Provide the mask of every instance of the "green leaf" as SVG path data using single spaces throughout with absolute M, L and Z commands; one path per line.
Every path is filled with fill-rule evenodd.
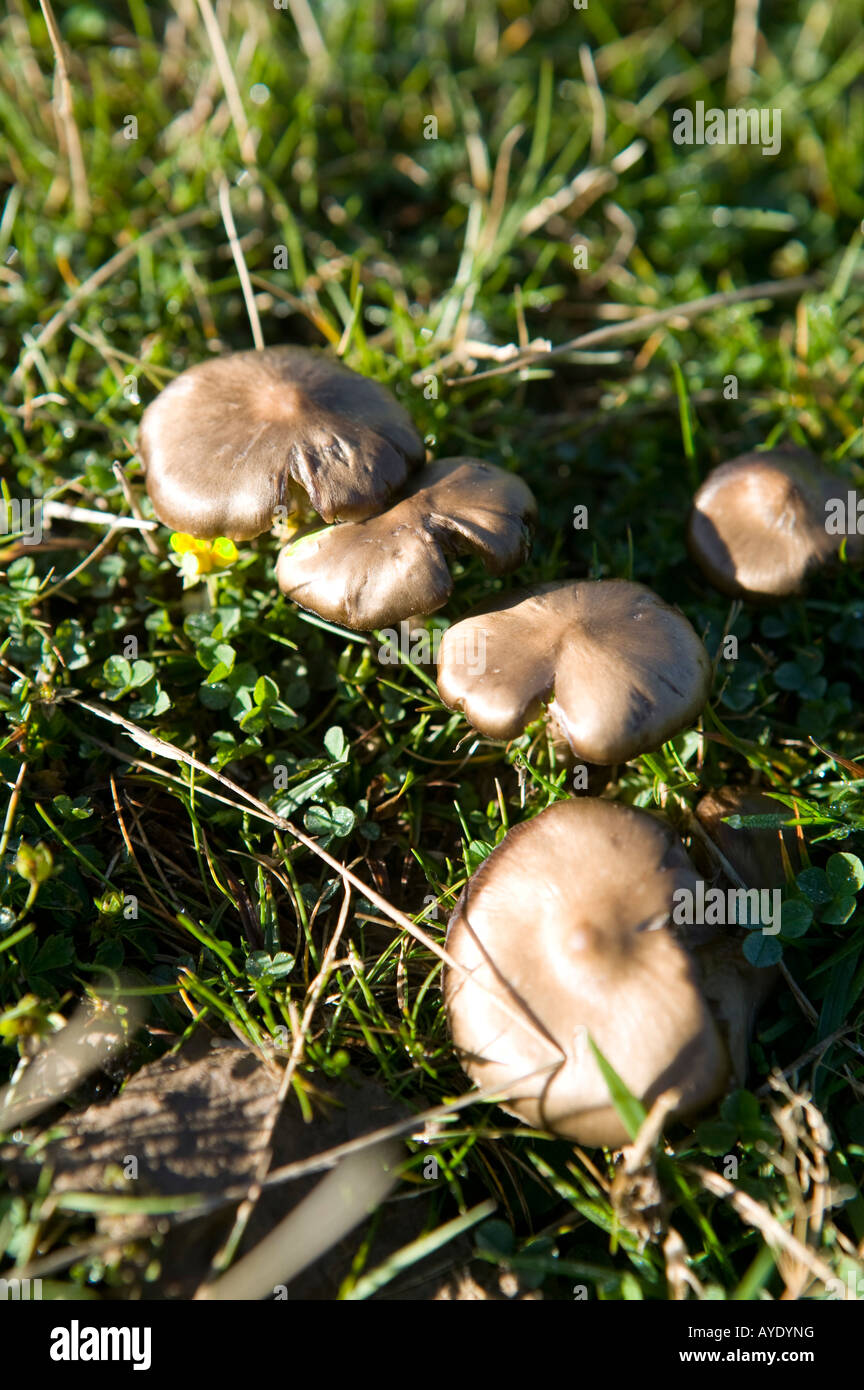
M 201 664 L 212 673 L 217 667 L 224 666 L 228 675 L 233 670 L 236 659 L 236 649 L 228 643 L 215 640 L 211 638 L 206 638 L 198 642 L 196 653 Z
M 165 691 L 160 688 L 150 710 L 151 716 L 156 717 L 166 712 L 172 705 L 171 699 Z
M 864 865 L 857 855 L 845 852 L 831 855 L 826 866 L 826 874 L 834 895 L 856 894 L 864 885 Z
M 95 959 L 96 964 L 103 966 L 110 970 L 120 969 L 124 961 L 125 953 L 123 942 L 116 937 L 100 942 L 96 952 Z
M 781 960 L 783 952 L 781 944 L 776 936 L 769 936 L 757 931 L 752 931 L 744 940 L 742 949 L 745 957 L 749 963 L 758 968 L 765 968 L 775 965 Z
M 492 851 L 494 847 L 491 843 L 480 839 L 472 839 L 466 847 L 465 858 L 466 867 L 469 873 L 474 873 L 478 867 L 482 864 Z
M 219 682 L 212 685 L 202 684 L 199 689 L 199 699 L 205 707 L 216 710 L 227 708 L 231 703 L 234 697 L 234 693 L 226 683 Z
M 239 628 L 242 616 L 240 608 L 233 606 L 220 606 L 216 611 L 215 616 L 218 622 L 211 630 L 223 638 L 228 638 Z
M 843 925 L 854 915 L 857 905 L 857 899 L 851 895 L 838 895 L 821 913 L 821 922 L 830 925 Z
M 788 899 L 782 903 L 781 914 L 781 932 L 785 937 L 794 938 L 804 935 L 812 923 L 813 917 L 813 912 L 808 902 L 803 899 Z
M 628 1271 L 622 1275 L 619 1288 L 620 1296 L 623 1301 L 643 1301 L 644 1297 L 641 1287 L 635 1275 Z
M 197 645 L 202 644 L 209 639 L 214 630 L 219 624 L 220 620 L 218 614 L 212 611 L 190 613 L 185 619 L 183 625 L 184 633 Z
M 272 803 L 278 815 L 290 816 L 302 804 L 313 796 L 317 794 L 334 781 L 336 773 L 332 767 L 328 767 L 298 784 L 287 789 L 284 794 Z
M 114 655 L 107 659 L 103 665 L 103 675 L 108 684 L 116 688 L 124 689 L 128 687 L 131 681 L 132 673 L 132 666 L 125 657 Z
M 633 1095 L 589 1035 L 589 1045 L 609 1091 L 614 1106 L 618 1115 L 631 1138 L 635 1140 L 647 1113 L 640 1100 Z
M 792 811 L 785 814 L 779 814 L 767 813 L 743 816 L 736 814 L 723 818 L 723 823 L 734 829 L 748 828 L 759 829 L 776 829 L 784 827 L 790 819 L 794 819 Z
M 695 1131 L 695 1139 L 700 1148 L 706 1153 L 713 1155 L 724 1155 L 730 1152 L 738 1137 L 738 1127 L 726 1120 L 709 1120 L 699 1124 Z
M 808 675 L 813 676 L 822 669 L 824 662 L 824 656 L 822 651 L 817 648 L 808 648 L 798 652 L 797 657 L 797 663 L 802 670 Z
M 277 952 L 272 958 L 271 962 L 270 973 L 272 977 L 278 979 L 288 974 L 293 969 L 295 962 L 295 957 L 289 953 L 283 952 Z
M 821 1040 L 833 1033 L 842 1025 L 852 1002 L 853 989 L 857 964 L 857 959 L 853 956 L 848 956 L 836 962 L 831 971 L 828 986 L 824 998 L 817 1031 L 817 1038 Z
M 127 683 L 133 688 L 137 688 L 145 685 L 155 677 L 156 671 L 152 663 L 143 659 L 139 659 L 134 662 L 131 668 L 131 672 Z
M 476 1243 L 478 1250 L 500 1257 L 506 1258 L 513 1253 L 515 1246 L 514 1236 L 511 1227 L 501 1220 L 490 1220 L 485 1222 L 478 1228 L 476 1236 Z
M 267 676 L 261 676 L 255 683 L 253 694 L 255 704 L 260 707 L 272 704 L 279 699 L 279 687 L 273 679 Z
M 256 951 L 248 956 L 245 963 L 245 968 L 247 976 L 253 979 L 277 979 L 289 974 L 295 964 L 295 957 L 285 952 L 280 952 L 273 956 L 264 951 Z
M 75 955 L 73 944 L 70 938 L 66 935 L 54 934 L 46 938 L 33 961 L 28 974 L 42 974 L 46 972 L 67 967 L 73 962 Z
M 733 1092 L 725 1098 L 720 1107 L 720 1113 L 723 1121 L 727 1122 L 735 1128 L 739 1140 L 744 1143 L 765 1138 L 771 1134 L 771 1127 L 762 1115 L 759 1101 L 753 1093 L 743 1088 Z
M 817 701 L 822 699 L 827 689 L 827 680 L 821 676 L 815 676 L 807 678 L 799 688 L 799 693 L 802 699 L 809 701 Z
M 325 749 L 334 761 L 342 761 L 347 757 L 348 743 L 343 731 L 339 726 L 333 726 L 326 731 L 323 741 Z
M 356 818 L 350 808 L 343 806 L 334 806 L 329 809 L 319 805 L 312 805 L 304 816 L 304 825 L 310 834 L 343 837 L 351 833 L 354 827 Z
M 818 904 L 830 902 L 834 894 L 825 871 L 820 868 L 811 867 L 802 871 L 797 877 L 796 881 L 799 889 L 807 897 L 811 903 Z
M 784 690 L 791 691 L 798 691 L 806 679 L 805 673 L 796 662 L 784 662 L 777 667 L 774 673 L 774 679 L 777 686 Z
M 72 819 L 85 820 L 90 818 L 93 814 L 93 809 L 88 797 L 84 796 L 77 797 L 73 800 L 65 792 L 53 797 L 53 804 L 63 819 Z

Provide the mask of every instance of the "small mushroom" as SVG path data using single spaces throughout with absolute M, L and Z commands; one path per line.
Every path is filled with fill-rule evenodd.
M 729 1055 L 704 997 L 691 950 L 705 930 L 670 925 L 674 891 L 695 888 L 696 875 L 679 840 L 660 818 L 621 804 L 588 798 L 561 802 L 511 829 L 465 887 L 448 926 L 447 950 L 456 963 L 445 970 L 444 996 L 452 1037 L 466 1071 L 479 1087 L 500 1090 L 507 1098 L 503 1107 L 523 1120 L 585 1144 L 619 1146 L 629 1139 L 588 1042 L 589 1037 L 629 1088 L 647 1107 L 666 1089 L 681 1090 L 674 1114 L 691 1114 L 722 1094 L 730 1074 Z
M 370 519 L 312 533 L 285 548 L 278 559 L 277 576 L 280 588 L 300 605 L 355 630 L 368 630 L 397 623 L 410 616 L 434 612 L 445 604 L 454 586 L 446 560 L 447 555 L 478 553 L 491 573 L 498 575 L 514 569 L 528 556 L 537 506 L 529 488 L 517 476 L 476 459 L 460 457 L 442 460 L 425 468 L 396 506 Z
M 445 705 L 462 710 L 471 725 L 494 739 L 512 739 L 540 714 L 545 702 L 555 731 L 563 734 L 576 756 L 594 764 L 616 764 L 657 748 L 696 719 L 708 697 L 712 671 L 706 649 L 687 619 L 644 585 L 622 580 L 550 583 L 511 598 L 453 625 L 444 635 L 439 655 L 438 688 Z
M 271 527 L 278 506 L 292 511 L 305 496 L 324 519 L 367 517 L 381 510 L 424 456 L 423 445 L 406 412 L 383 387 L 313 349 L 287 346 L 241 352 L 198 364 L 178 375 L 143 412 L 137 445 L 144 465 L 147 489 L 159 520 L 177 530 L 202 538 L 224 536 L 237 540 L 250 539 Z
M 802 448 L 748 453 L 713 469 L 695 495 L 686 538 L 691 555 L 714 587 L 726 594 L 754 599 L 789 596 L 800 592 L 810 575 L 836 555 L 842 538 L 826 530 L 826 505 L 838 490 L 838 480 L 821 468 L 814 456 Z

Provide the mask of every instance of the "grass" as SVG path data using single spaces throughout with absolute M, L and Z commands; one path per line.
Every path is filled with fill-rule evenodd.
M 2 27 L 2 262 L 3 477 L 12 493 L 129 515 L 128 492 L 148 514 L 133 444 L 141 409 L 175 373 L 215 352 L 252 346 L 256 314 L 264 341 L 331 345 L 351 367 L 393 386 L 436 456 L 472 453 L 519 471 L 536 491 L 542 516 L 531 562 L 512 580 L 490 580 L 475 563 L 460 564 L 448 621 L 499 591 L 562 577 L 633 576 L 682 606 L 717 659 L 717 683 L 700 729 L 625 767 L 607 794 L 641 807 L 661 806 L 686 837 L 698 795 L 723 783 L 759 780 L 798 821 L 808 877 L 789 884 L 783 982 L 761 1012 L 749 1083 L 690 1131 L 679 1126 L 637 1172 L 514 1124 L 491 1104 L 462 1107 L 435 1134 L 429 1250 L 467 1229 L 480 1257 L 552 1298 L 634 1299 L 828 1297 L 828 1279 L 864 1275 L 864 1072 L 861 1049 L 864 913 L 831 908 L 820 873 L 836 853 L 864 854 L 863 590 L 848 567 L 817 579 L 806 598 L 760 610 L 720 599 L 686 561 L 683 527 L 692 490 L 713 464 L 768 441 L 809 444 L 848 489 L 862 484 L 864 61 L 857 4 L 782 4 L 763 17 L 750 102 L 783 111 L 782 151 L 673 144 L 672 110 L 699 101 L 726 108 L 730 15 L 674 1 L 570 8 L 564 0 L 407 3 L 292 5 L 56 5 L 73 100 L 65 115 L 50 104 L 55 57 L 39 6 L 12 0 Z M 447 1038 L 434 949 L 465 880 L 512 825 L 569 793 L 538 727 L 505 748 L 472 736 L 420 666 L 379 666 L 373 643 L 298 612 L 274 590 L 275 537 L 243 545 L 235 563 L 185 592 L 165 530 L 112 529 L 62 519 L 36 548 L 5 536 L 0 577 L 0 771 L 8 802 L 0 842 L 0 1067 L 6 1075 L 100 977 L 124 971 L 150 1008 L 120 1069 L 71 1098 L 79 1106 L 192 1032 L 206 1028 L 260 1042 L 282 1027 L 292 1038 L 316 988 L 294 1085 L 340 1075 L 349 1063 L 421 1113 L 468 1090 Z M 88 1213 L 51 1213 L 43 1192 L 0 1195 L 0 1256 L 7 1270 L 91 1238 Z M 117 1288 L 120 1274 L 83 1253 L 57 1281 L 59 1291 Z M 340 949 L 324 962 L 343 899 L 343 863 L 369 890 L 353 890 Z M 379 1280 L 359 1261 L 345 1296 L 368 1297 Z M 412 1141 L 408 1177 L 421 1178 L 430 1145 Z M 296 841 L 285 819 L 330 854 L 337 867 Z M 639 1205 L 647 1170 L 663 1199 Z M 574 507 L 588 506 L 588 531 L 573 528 Z M 728 634 L 739 639 L 736 661 L 720 653 Z M 692 316 L 675 309 L 719 294 Z

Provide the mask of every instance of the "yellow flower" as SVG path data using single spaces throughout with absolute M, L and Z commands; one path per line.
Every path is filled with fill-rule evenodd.
M 211 571 L 228 567 L 237 559 L 238 551 L 233 541 L 222 536 L 212 541 L 197 538 L 185 533 L 173 533 L 170 538 L 171 547 L 179 557 L 179 567 L 184 579 L 184 587 L 190 587 Z
M 230 538 L 220 537 L 212 543 L 212 557 L 215 564 L 220 567 L 230 566 L 237 559 L 238 553 L 236 546 Z

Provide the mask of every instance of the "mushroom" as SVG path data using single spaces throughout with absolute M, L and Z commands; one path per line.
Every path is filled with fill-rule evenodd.
M 268 529 L 279 506 L 292 511 L 305 496 L 324 519 L 367 517 L 382 509 L 424 456 L 423 445 L 406 412 L 383 387 L 313 349 L 287 346 L 241 352 L 198 364 L 177 376 L 143 412 L 137 445 L 145 468 L 146 486 L 158 519 L 176 530 L 201 538 L 249 539 Z
M 508 599 L 454 625 L 444 633 L 439 655 L 438 688 L 445 705 L 462 710 L 470 723 L 483 734 L 496 739 L 512 739 L 539 715 L 546 701 L 552 727 L 563 734 L 576 756 L 594 764 L 616 764 L 657 748 L 696 718 L 707 700 L 712 672 L 706 649 L 685 617 L 644 585 L 622 580 L 549 583 Z
M 515 475 L 470 457 L 443 459 L 425 468 L 403 497 L 391 509 L 365 521 L 345 524 L 307 535 L 282 550 L 276 570 L 280 588 L 300 605 L 355 630 L 368 630 L 396 623 L 416 614 L 428 614 L 445 605 L 454 585 L 445 557 L 473 552 L 481 557 L 490 572 L 497 575 L 512 570 L 528 556 L 537 507 L 530 489 Z
M 619 1146 L 630 1139 L 588 1043 L 589 1037 L 636 1097 L 648 1106 L 665 1090 L 681 1091 L 673 1113 L 687 1115 L 710 1103 L 724 1091 L 731 1071 L 727 1049 L 703 994 L 691 949 L 705 936 L 705 928 L 671 926 L 672 894 L 682 888 L 695 891 L 696 875 L 680 842 L 667 824 L 653 814 L 603 800 L 588 798 L 560 802 L 513 828 L 470 879 L 457 904 L 448 927 L 444 998 L 452 1037 L 467 1073 L 478 1086 L 505 1094 L 504 1108 L 523 1120 L 585 1144 Z
M 688 523 L 687 542 L 691 554 L 713 586 L 726 594 L 754 599 L 788 596 L 799 592 L 813 571 L 827 563 L 838 552 L 842 536 L 830 534 L 826 527 L 826 507 L 838 489 L 838 480 L 821 468 L 814 455 L 800 448 L 748 453 L 714 468 L 696 493 Z M 856 536 L 853 547 L 856 552 L 860 546 Z

